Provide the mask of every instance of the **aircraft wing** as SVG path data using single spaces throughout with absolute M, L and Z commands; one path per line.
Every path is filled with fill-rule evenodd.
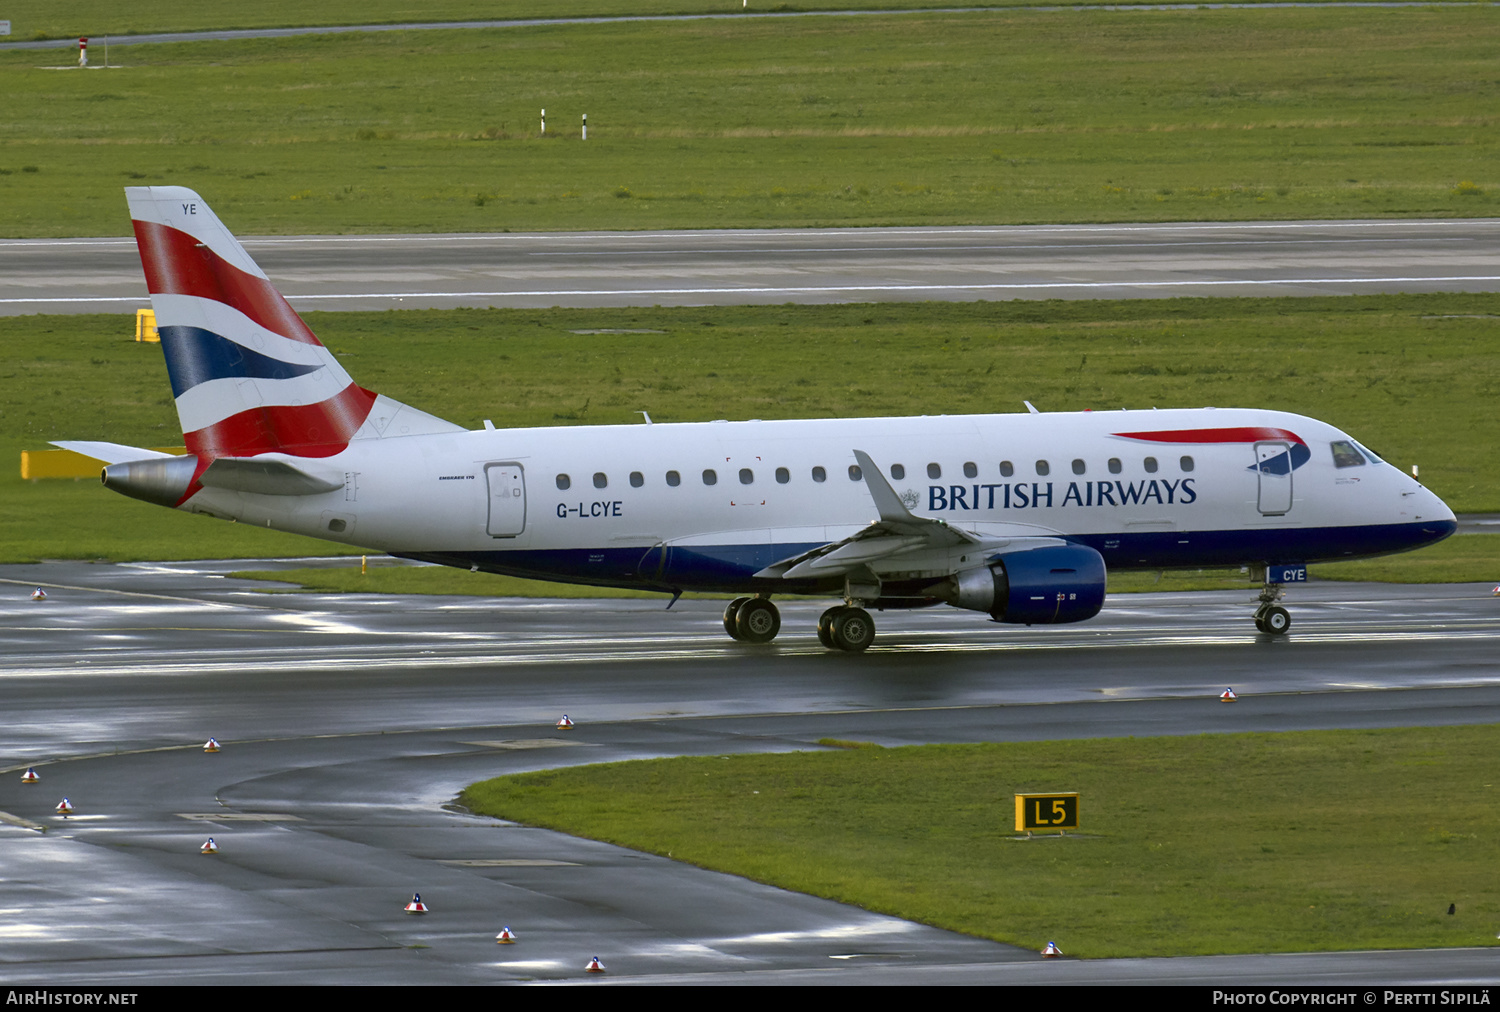
M 796 579 L 846 574 L 892 556 L 950 549 L 963 545 L 982 546 L 982 539 L 940 520 L 916 516 L 907 509 L 866 452 L 854 450 L 862 475 L 880 518 L 849 538 L 823 545 L 794 557 L 777 562 L 756 573 L 756 577 Z

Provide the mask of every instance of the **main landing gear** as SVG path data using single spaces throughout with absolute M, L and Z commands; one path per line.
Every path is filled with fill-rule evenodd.
M 1291 623 L 1289 612 L 1277 603 L 1284 595 L 1280 584 L 1266 583 L 1263 588 L 1258 599 L 1260 603 L 1254 617 L 1256 628 L 1261 632 L 1276 636 L 1283 635 L 1289 630 Z
M 723 620 L 725 631 L 736 641 L 751 643 L 768 643 L 778 635 L 781 625 L 779 610 L 766 598 L 741 597 L 731 601 L 725 609 Z M 825 611 L 818 621 L 818 638 L 825 647 L 858 653 L 867 649 L 874 639 L 875 625 L 868 612 L 856 606 L 842 605 Z
M 735 640 L 752 643 L 768 643 L 780 632 L 781 622 L 779 611 L 769 600 L 762 598 L 742 598 L 733 599 L 726 608 L 723 618 L 725 630 Z
M 864 609 L 849 605 L 840 605 L 825 611 L 818 621 L 818 638 L 825 647 L 853 652 L 861 652 L 868 648 L 874 639 L 875 626 L 872 618 Z

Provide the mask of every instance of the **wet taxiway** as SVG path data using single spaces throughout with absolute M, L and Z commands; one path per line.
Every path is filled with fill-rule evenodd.
M 1494 219 L 1198 223 L 407 235 L 243 237 L 246 249 L 298 311 L 406 308 L 703 305 L 1038 299 L 1159 298 L 1174 296 L 1280 296 L 1500 290 L 1500 229 Z M 0 314 L 128 312 L 149 303 L 133 238 L 71 238 L 0 241 Z M 233 229 L 234 207 L 218 207 Z
M 579 980 L 596 954 L 614 982 L 1068 982 L 1321 983 L 1482 982 L 1500 977 L 1500 950 L 1041 963 L 1036 955 L 612 847 L 471 816 L 450 804 L 464 784 L 496 773 L 649 756 L 815 748 L 821 736 L 903 743 L 1500 722 L 1500 670 L 1493 661 L 1500 606 L 1489 585 L 1415 587 L 1325 583 L 1291 591 L 1294 632 L 1280 641 L 1255 634 L 1249 620 L 1253 591 L 1112 597 L 1098 620 L 1071 629 L 1002 628 L 955 609 L 880 615 L 876 647 L 859 658 L 822 650 L 810 631 L 823 602 L 786 602 L 782 637 L 769 648 L 730 644 L 712 602 L 504 600 L 270 593 L 225 575 L 246 562 L 106 566 L 74 563 L 0 567 L 0 681 L 7 727 L 1 752 L 0 980 L 17 983 L 316 982 L 490 982 Z M 432 908 L 424 918 L 402 912 L 414 891 Z M 502 948 L 492 939 L 507 924 L 521 941 Z M 1234 708 L 1216 702 L 1226 684 L 1242 695 Z M 579 725 L 565 734 L 552 725 L 566 711 Z M 64 795 L 76 808 L 68 820 L 52 813 Z M 215 756 L 199 748 L 211 734 L 225 745 Z M 36 766 L 41 783 L 21 784 L 25 767 Z M 197 853 L 211 835 L 221 853 Z

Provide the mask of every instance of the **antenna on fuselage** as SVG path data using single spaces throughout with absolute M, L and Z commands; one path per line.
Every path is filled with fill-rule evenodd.
M 1028 400 L 1023 400 L 1023 403 L 1031 414 L 1036 414 L 1042 413 Z
M 645 423 L 649 425 L 653 424 L 648 412 L 641 410 L 636 413 L 642 414 L 645 420 Z

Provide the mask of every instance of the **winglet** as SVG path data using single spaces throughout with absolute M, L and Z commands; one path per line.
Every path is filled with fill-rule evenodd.
M 881 474 L 878 468 L 868 454 L 861 450 L 852 451 L 859 465 L 863 479 L 876 505 L 881 520 L 889 522 L 912 522 L 917 521 Z

